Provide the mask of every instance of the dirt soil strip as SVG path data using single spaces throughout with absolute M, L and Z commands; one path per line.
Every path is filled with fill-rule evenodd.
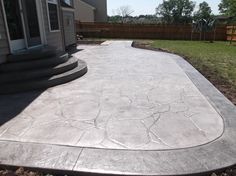
M 69 173 L 70 174 L 63 173 L 65 174 L 56 174 L 48 172 L 47 173 L 47 174 L 40 172 L 27 170 L 21 167 L 16 170 L 9 170 L 1 168 L 0 169 L 0 176 L 74 176 L 76 175 L 80 176 L 78 174 L 72 174 L 72 175 Z M 228 169 L 225 171 L 221 173 L 213 173 L 209 175 L 205 175 L 208 176 L 236 176 L 236 165 L 235 167 Z M 89 174 L 87 175 L 90 176 L 101 176 L 99 175 L 93 174 Z M 81 176 L 86 175 L 88 174 L 82 174 L 81 175 Z M 108 174 L 107 176 L 109 176 Z M 204 176 L 203 174 L 202 176 Z
M 104 40 L 79 40 L 78 39 L 77 44 L 82 45 L 100 45 L 102 43 L 106 41 Z

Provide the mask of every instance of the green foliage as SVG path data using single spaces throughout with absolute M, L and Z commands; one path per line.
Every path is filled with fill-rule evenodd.
M 211 8 L 207 2 L 203 1 L 203 2 L 199 4 L 199 8 L 197 12 L 194 15 L 193 20 L 194 18 L 193 29 L 194 31 L 203 32 L 210 32 L 214 30 L 216 25 L 216 20 L 215 20 L 213 15 L 211 14 L 212 12 Z M 213 42 L 213 39 L 210 41 Z
M 140 24 L 159 24 L 160 22 L 160 18 L 156 17 L 158 16 L 152 15 L 147 15 L 133 16 L 135 17 L 131 16 L 128 16 L 123 18 L 122 16 L 116 15 L 117 16 L 112 16 L 108 17 L 108 22 L 111 23 L 123 23 Z
M 190 62 L 199 70 L 203 72 L 208 70 L 210 73 L 214 73 L 213 75 L 216 79 L 226 81 L 230 83 L 232 87 L 236 88 L 236 50 L 235 46 L 231 45 L 227 42 L 219 42 L 211 43 L 195 41 L 177 41 L 161 40 L 157 40 L 153 42 L 152 46 L 158 48 L 162 48 L 179 54 L 188 57 Z
M 219 5 L 219 9 L 222 14 L 229 16 L 236 16 L 236 0 L 221 0 L 221 3 Z
M 108 18 L 108 22 L 113 23 L 121 23 L 123 21 L 123 17 L 118 15 L 114 15 L 116 16 L 109 16 Z
M 166 23 L 170 23 L 168 24 L 175 23 L 175 24 L 190 23 L 192 20 L 192 14 L 195 7 L 195 3 L 193 1 L 189 0 L 163 0 L 163 3 L 159 5 L 157 9 L 156 10 L 156 14 L 162 17 L 163 22 Z
M 207 2 L 203 1 L 203 2 L 199 4 L 199 8 L 198 10 L 194 15 L 194 20 L 199 20 L 203 19 L 208 20 L 212 18 L 212 13 L 211 15 L 212 11 L 211 8 Z

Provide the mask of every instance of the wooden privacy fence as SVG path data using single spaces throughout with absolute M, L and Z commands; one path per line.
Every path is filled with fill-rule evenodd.
M 236 25 L 232 25 L 234 26 L 227 26 L 227 40 L 233 42 L 231 41 L 236 41 Z
M 181 40 L 227 40 L 226 30 L 226 26 L 217 26 L 215 31 L 211 32 L 201 33 L 192 31 L 192 25 L 160 25 L 152 24 L 154 25 L 140 24 L 123 24 L 117 23 L 119 24 L 107 23 L 94 23 L 76 22 L 77 33 L 81 34 L 85 37 L 96 38 L 112 38 L 135 39 L 158 39 Z

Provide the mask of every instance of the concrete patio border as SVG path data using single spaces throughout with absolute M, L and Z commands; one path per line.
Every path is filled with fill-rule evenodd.
M 195 175 L 208 173 L 226 168 L 236 164 L 236 107 L 223 95 L 205 78 L 194 68 L 186 61 L 183 58 L 179 57 L 175 60 L 178 64 L 185 72 L 191 80 L 200 91 L 208 100 L 221 116 L 224 120 L 225 128 L 224 134 L 218 139 L 208 144 L 196 147 L 184 149 L 160 151 L 140 151 L 118 150 L 72 147 L 64 146 L 14 142 L 0 141 L 0 164 L 15 166 L 20 166 L 38 168 L 51 169 L 67 171 L 73 171 L 79 173 L 115 174 L 138 175 L 160 175 L 164 176 L 171 175 Z M 141 49 L 132 48 L 139 51 Z M 48 156 L 51 156 L 49 160 Z

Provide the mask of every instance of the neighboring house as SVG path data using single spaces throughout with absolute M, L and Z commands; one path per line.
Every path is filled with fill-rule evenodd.
M 0 0 L 0 63 L 5 61 L 7 54 L 15 53 L 21 50 L 33 48 L 39 46 L 47 45 L 52 46 L 59 50 L 64 50 L 66 46 L 76 43 L 74 19 L 74 15 L 73 0 L 65 0 L 60 2 L 59 0 Z
M 42 89 L 68 82 L 86 73 L 87 68 L 85 63 L 71 56 L 65 52 L 66 48 L 71 45 L 76 43 L 74 4 L 73 0 L 0 0 L 0 86 L 0 94 L 20 92 L 35 89 Z
M 226 25 L 232 23 L 234 23 L 235 19 L 235 17 L 231 16 L 225 16 L 219 15 L 214 18 L 216 19 L 218 24 L 222 24 Z
M 84 22 L 107 22 L 108 17 L 107 16 L 107 0 L 75 0 L 74 4 L 75 10 L 75 18 L 77 21 Z

